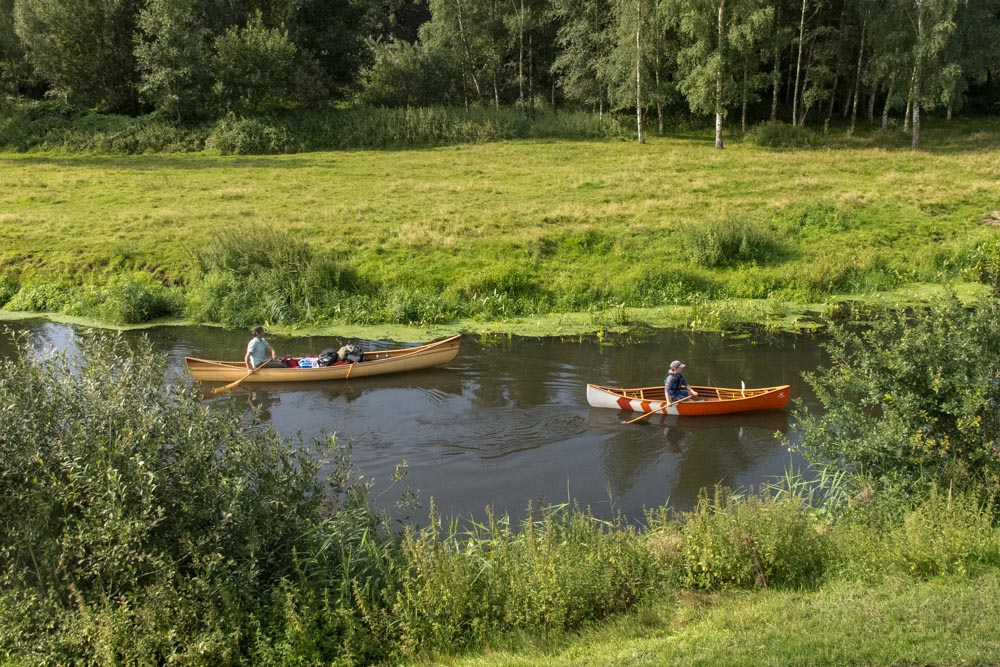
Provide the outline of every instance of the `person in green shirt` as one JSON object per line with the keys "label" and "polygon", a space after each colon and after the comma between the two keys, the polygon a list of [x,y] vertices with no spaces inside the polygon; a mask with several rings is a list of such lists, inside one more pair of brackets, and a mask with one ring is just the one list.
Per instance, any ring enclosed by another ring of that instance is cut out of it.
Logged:
{"label": "person in green shirt", "polygon": [[[252,331],[253,337],[248,344],[244,360],[248,370],[252,372],[266,363],[267,366],[281,366],[276,360],[276,354],[275,350],[264,338],[265,331],[263,327],[257,326]],[[267,359],[267,353],[270,353],[270,360]]]}

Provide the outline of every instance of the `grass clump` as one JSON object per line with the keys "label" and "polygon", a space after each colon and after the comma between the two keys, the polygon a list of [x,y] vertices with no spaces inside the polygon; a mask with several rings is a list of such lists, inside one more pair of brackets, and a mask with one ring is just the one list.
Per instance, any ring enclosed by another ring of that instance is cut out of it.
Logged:
{"label": "grass clump", "polygon": [[744,139],[758,146],[773,148],[806,148],[823,144],[822,138],[810,129],[776,121],[757,124],[744,134]]}
{"label": "grass clump", "polygon": [[781,248],[774,234],[762,224],[752,220],[736,219],[714,221],[698,225],[691,225],[683,227],[681,243],[687,255],[698,265],[708,268],[731,267],[756,264],[766,264],[780,257]]}

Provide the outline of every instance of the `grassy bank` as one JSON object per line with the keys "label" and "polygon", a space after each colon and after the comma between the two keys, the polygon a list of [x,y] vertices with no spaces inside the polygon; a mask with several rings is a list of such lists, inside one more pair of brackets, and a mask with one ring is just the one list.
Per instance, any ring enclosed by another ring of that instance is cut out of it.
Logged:
{"label": "grassy bank", "polygon": [[[653,507],[639,526],[618,517],[607,521],[574,504],[528,507],[520,519],[487,513],[481,521],[438,515],[431,500],[426,523],[400,526],[371,504],[372,483],[350,465],[350,447],[331,439],[311,443],[283,439],[243,411],[240,400],[207,405],[199,388],[167,381],[166,358],[144,341],[106,334],[81,335],[78,355],[26,352],[0,361],[0,662],[15,664],[363,665],[416,663],[523,664],[990,664],[998,658],[995,628],[1000,558],[995,465],[961,448],[978,433],[984,456],[996,457],[995,388],[997,311],[966,313],[956,305],[946,312],[927,315],[893,338],[874,330],[875,360],[901,347],[901,364],[927,369],[950,398],[935,405],[947,414],[929,416],[914,397],[927,391],[904,377],[878,393],[902,407],[881,419],[899,426],[894,451],[912,451],[913,414],[929,452],[914,451],[922,470],[916,476],[893,464],[887,475],[868,477],[828,468],[810,482],[793,473],[760,490],[707,489],[690,512]],[[926,419],[943,424],[953,454],[937,451],[935,428],[923,428]],[[952,381],[962,377],[974,415],[952,400]],[[972,474],[937,474],[934,453]],[[932,325],[943,317],[954,327],[937,337]],[[944,417],[958,411],[965,418],[953,429]],[[875,365],[849,360],[847,365],[871,371]],[[395,475],[405,485],[405,465]]]}
{"label": "grassy bank", "polygon": [[[865,139],[844,137],[820,147],[778,151],[743,141],[716,153],[703,133],[652,139],[645,146],[623,141],[517,141],[392,151],[356,151],[230,158],[206,153],[132,156],[9,154],[0,157],[0,299],[8,310],[48,311],[118,323],[142,322],[165,316],[242,326],[258,320],[285,326],[417,325],[486,329],[517,320],[581,313],[591,331],[615,323],[670,319],[686,324],[794,318],[818,303],[820,313],[840,297],[920,293],[922,285],[992,282],[1000,264],[997,203],[1000,199],[1000,125],[984,120],[973,126],[929,127],[924,131],[926,150],[918,153]],[[239,244],[242,236],[258,239],[263,252]]]}
{"label": "grassy bank", "polygon": [[608,666],[655,665],[726,665],[730,666],[791,665],[831,666],[850,665],[995,665],[1000,658],[1000,641],[996,639],[994,619],[1000,611],[1000,570],[993,569],[968,577],[946,577],[923,580],[892,577],[877,585],[843,581],[828,584],[813,592],[733,592],[714,594],[679,592],[663,595],[635,612],[580,633],[547,642],[541,640],[513,642],[518,648],[498,647],[473,657],[440,656],[411,663],[477,667],[558,667],[587,664]]}

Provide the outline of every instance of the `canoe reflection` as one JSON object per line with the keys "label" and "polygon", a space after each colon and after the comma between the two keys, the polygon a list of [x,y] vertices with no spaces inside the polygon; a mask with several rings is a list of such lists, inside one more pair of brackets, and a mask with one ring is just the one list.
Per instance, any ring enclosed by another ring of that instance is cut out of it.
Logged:
{"label": "canoe reflection", "polygon": [[[252,385],[241,385],[228,392],[237,395],[248,393],[256,394],[263,392],[276,395],[293,392],[317,392],[331,399],[341,399],[351,402],[367,392],[390,389],[419,387],[452,395],[459,395],[462,391],[462,383],[460,374],[445,368],[437,368],[383,376],[364,377],[355,379],[319,382],[302,382],[256,383]],[[203,398],[216,398],[227,394],[212,394],[211,390],[215,383],[201,383]]]}
{"label": "canoe reflection", "polygon": [[[725,415],[703,416],[681,416],[661,415],[650,417],[645,422],[664,427],[673,427],[693,430],[706,429],[729,429],[743,427],[765,429],[771,432],[787,433],[788,427],[788,412],[784,410],[771,410]],[[625,411],[618,416],[630,415],[634,417],[634,413]]]}
{"label": "canoe reflection", "polygon": [[789,414],[782,410],[754,412],[729,415],[690,417],[660,415],[632,425],[624,424],[637,415],[630,411],[612,412],[594,408],[588,416],[588,426],[593,431],[606,433],[602,446],[603,467],[612,490],[617,495],[627,494],[638,484],[661,486],[671,498],[696,498],[699,488],[716,484],[738,484],[738,480],[765,460],[782,459],[784,455],[775,434],[789,431]]}

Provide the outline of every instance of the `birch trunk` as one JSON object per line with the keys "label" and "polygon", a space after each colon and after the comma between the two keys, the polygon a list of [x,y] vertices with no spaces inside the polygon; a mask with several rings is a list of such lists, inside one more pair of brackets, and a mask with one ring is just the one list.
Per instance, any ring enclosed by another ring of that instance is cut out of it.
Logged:
{"label": "birch trunk", "polygon": [[772,95],[770,119],[771,122],[776,122],[777,120],[779,87],[780,83],[780,49],[776,45],[774,55],[774,64],[772,76]]}
{"label": "birch trunk", "polygon": [[857,112],[860,91],[864,49],[867,23],[867,12],[863,18],[855,82],[855,88],[852,109],[850,128],[850,133],[853,134],[856,128]]}
{"label": "birch trunk", "polygon": [[719,4],[718,19],[719,50],[720,56],[718,69],[716,73],[716,130],[715,147],[718,151],[724,148],[722,131],[723,119],[722,96],[722,81],[724,57],[724,22],[725,0],[721,0]]}
{"label": "birch trunk", "polygon": [[890,110],[892,97],[894,93],[895,79],[895,74],[890,79],[890,80],[884,106],[883,105],[881,129],[885,130],[888,125],[889,112]]}
{"label": "birch trunk", "polygon": [[641,6],[642,0],[637,0],[636,5],[637,11],[636,15],[637,19],[636,38],[636,110],[638,141],[641,145],[645,143],[643,131],[641,95],[641,63],[642,59],[641,42]]}
{"label": "birch trunk", "polygon": [[794,126],[798,124],[799,89],[804,45],[804,31],[805,19],[807,8],[807,0],[803,0],[801,9],[800,26],[798,52],[794,90],[792,116],[792,125]]}

